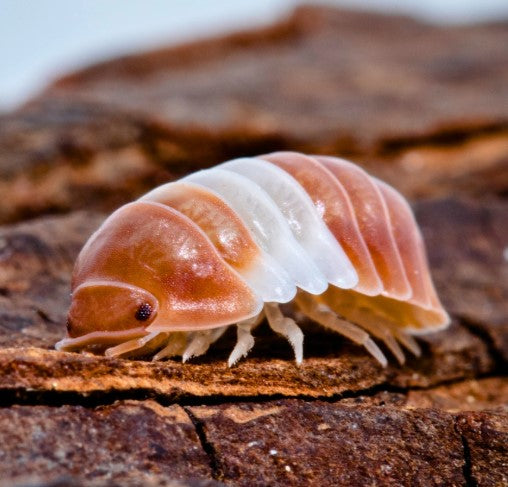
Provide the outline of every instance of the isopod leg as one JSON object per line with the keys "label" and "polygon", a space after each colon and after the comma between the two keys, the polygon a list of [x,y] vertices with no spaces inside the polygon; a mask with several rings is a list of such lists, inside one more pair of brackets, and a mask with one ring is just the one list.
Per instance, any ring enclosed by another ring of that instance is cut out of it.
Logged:
{"label": "isopod leg", "polygon": [[105,350],[105,356],[110,357],[115,357],[128,354],[134,355],[130,353],[135,351],[137,356],[157,349],[167,338],[167,333],[153,332],[143,337],[127,341],[113,347],[111,347]]}
{"label": "isopod leg", "polygon": [[287,338],[294,350],[296,363],[300,365],[303,359],[303,333],[294,320],[283,315],[276,303],[265,303],[264,311],[269,325],[273,330]]}
{"label": "isopod leg", "polygon": [[228,366],[231,367],[237,363],[240,358],[245,357],[254,345],[254,339],[251,333],[252,329],[260,323],[264,315],[261,312],[258,316],[238,323],[237,326],[237,342],[228,359]]}
{"label": "isopod leg", "polygon": [[207,351],[211,344],[220,338],[225,331],[227,327],[221,327],[212,330],[193,332],[191,335],[190,341],[182,355],[182,362],[185,362],[192,357],[196,357],[202,355]]}
{"label": "isopod leg", "polygon": [[167,357],[181,356],[185,350],[187,343],[187,338],[185,333],[181,332],[175,332],[170,334],[167,345],[156,354],[154,356],[151,361],[157,361]]}
{"label": "isopod leg", "polygon": [[296,302],[304,314],[324,327],[332,330],[348,338],[359,345],[363,345],[367,350],[383,367],[387,367],[387,360],[385,356],[379,348],[366,332],[359,327],[338,317],[336,313],[326,306],[318,303],[308,296],[300,292],[295,298]]}
{"label": "isopod leg", "polygon": [[392,330],[395,337],[407,350],[411,352],[414,356],[419,357],[421,356],[421,349],[415,339],[410,335],[401,330],[396,327],[395,326]]}
{"label": "isopod leg", "polygon": [[386,321],[380,317],[372,315],[371,313],[364,309],[360,309],[356,310],[351,310],[348,317],[357,323],[362,328],[366,330],[376,338],[382,340],[402,366],[405,362],[405,356],[397,341],[392,334],[391,327],[388,327]]}
{"label": "isopod leg", "polygon": [[[392,348],[395,341],[396,340],[402,344],[407,350],[417,357],[421,356],[421,350],[415,339],[405,332],[395,323],[387,317],[378,312],[372,312],[364,310],[361,315],[366,314],[365,318],[359,317],[359,324],[366,327],[371,326],[372,330],[371,333],[383,340],[397,357],[397,353],[403,356],[403,352],[397,344],[396,348]],[[384,340],[386,337],[389,341]],[[376,335],[375,330],[379,334]]]}
{"label": "isopod leg", "polygon": [[390,326],[390,330],[392,331],[394,337],[408,350],[416,357],[420,357],[422,353],[422,350],[415,339],[410,335],[403,330],[401,330],[398,326],[394,324],[389,323],[386,325]]}

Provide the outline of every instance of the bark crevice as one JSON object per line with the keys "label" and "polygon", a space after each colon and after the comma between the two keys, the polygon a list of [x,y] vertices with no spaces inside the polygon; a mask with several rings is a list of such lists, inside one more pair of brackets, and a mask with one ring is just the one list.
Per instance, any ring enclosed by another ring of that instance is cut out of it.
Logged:
{"label": "bark crevice", "polygon": [[203,450],[209,458],[212,476],[214,480],[222,481],[224,478],[224,469],[219,460],[214,446],[212,442],[208,440],[206,433],[206,427],[203,422],[198,419],[188,407],[183,407],[184,410],[193,424]]}

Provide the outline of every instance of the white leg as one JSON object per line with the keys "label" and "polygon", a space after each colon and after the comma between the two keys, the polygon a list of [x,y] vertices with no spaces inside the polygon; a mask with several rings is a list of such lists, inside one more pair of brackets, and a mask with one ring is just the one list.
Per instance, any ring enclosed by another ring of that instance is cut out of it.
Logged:
{"label": "white leg", "polygon": [[374,336],[383,341],[402,366],[405,362],[405,356],[401,348],[395,339],[392,333],[392,325],[380,316],[371,314],[369,310],[364,309],[360,309],[352,314],[352,318],[363,328],[364,328]]}
{"label": "white leg", "polygon": [[202,355],[207,351],[211,344],[215,342],[225,331],[227,327],[222,327],[211,330],[200,331],[192,333],[190,341],[182,356],[182,362],[186,362],[188,360],[192,357],[196,357]]}
{"label": "white leg", "polygon": [[182,332],[175,332],[170,334],[168,343],[165,348],[161,349],[152,359],[152,361],[157,361],[167,357],[172,357],[182,355],[186,347],[187,343],[187,338],[186,333]]}
{"label": "white leg", "polygon": [[417,357],[421,357],[421,349],[419,345],[413,337],[402,330],[395,328],[394,327],[393,332],[396,338],[403,346]]}
{"label": "white leg", "polygon": [[304,314],[321,325],[338,333],[348,338],[359,345],[363,345],[367,350],[383,367],[387,367],[387,359],[379,348],[366,332],[359,327],[338,317],[331,309],[324,305],[317,303],[309,296],[302,293],[295,298],[298,305]]}
{"label": "white leg", "polygon": [[287,317],[284,317],[277,303],[266,303],[264,309],[269,325],[273,330],[287,338],[291,345],[294,351],[296,362],[299,366],[302,362],[303,358],[303,334],[301,330],[293,320]]}
{"label": "white leg", "polygon": [[141,349],[157,336],[161,334],[160,332],[153,332],[143,337],[127,341],[113,347],[111,347],[105,350],[105,356],[110,357],[114,357],[126,354],[133,351]]}
{"label": "white leg", "polygon": [[417,357],[421,356],[421,348],[413,337],[403,331],[398,324],[394,322],[391,318],[380,310],[367,310],[376,322],[376,329],[379,329],[379,323],[391,333],[407,350]]}
{"label": "white leg", "polygon": [[264,313],[260,313],[258,316],[238,323],[237,326],[237,342],[228,359],[228,366],[231,367],[237,363],[240,358],[245,357],[254,345],[254,339],[250,331],[261,322]]}
{"label": "white leg", "polygon": [[386,320],[380,316],[374,315],[368,309],[355,309],[357,310],[351,311],[350,318],[356,322],[360,326],[366,330],[376,338],[382,340],[400,364],[403,365],[406,359],[403,351],[394,337],[392,332],[392,328]]}

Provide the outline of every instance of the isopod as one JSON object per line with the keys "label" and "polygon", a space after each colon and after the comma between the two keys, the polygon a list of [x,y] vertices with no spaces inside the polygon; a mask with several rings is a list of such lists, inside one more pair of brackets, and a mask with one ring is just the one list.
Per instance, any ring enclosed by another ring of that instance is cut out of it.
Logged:
{"label": "isopod", "polygon": [[77,258],[72,278],[72,299],[67,322],[67,337],[56,343],[56,349],[69,351],[89,349],[106,353],[106,357],[152,355],[154,360],[180,355],[184,361],[205,353],[230,325],[237,325],[237,341],[227,361],[231,367],[254,346],[252,331],[265,317],[270,327],[289,341],[299,365],[303,358],[303,333],[294,319],[284,315],[278,305],[288,303],[312,321],[344,336],[363,347],[384,367],[388,360],[373,338],[381,340],[401,364],[406,360],[402,347],[419,356],[421,350],[413,336],[444,329],[450,322],[432,283],[422,237],[408,203],[395,189],[348,161],[334,157],[310,156],[294,152],[278,152],[253,158],[239,158],[160,186],[112,213],[89,239]]}

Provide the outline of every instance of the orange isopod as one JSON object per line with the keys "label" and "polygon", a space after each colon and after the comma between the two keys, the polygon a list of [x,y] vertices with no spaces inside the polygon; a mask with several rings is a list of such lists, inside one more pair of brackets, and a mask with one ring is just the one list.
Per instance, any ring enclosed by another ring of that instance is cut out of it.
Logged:
{"label": "orange isopod", "polygon": [[371,336],[384,342],[401,364],[405,359],[401,344],[417,356],[421,351],[413,336],[437,331],[449,325],[449,317],[439,301],[429,271],[422,237],[408,203],[398,192],[351,162],[333,157],[309,156],[293,152],[279,152],[252,158],[240,158],[163,185],[114,212],[89,239],[78,256],[72,278],[72,300],[67,323],[67,337],[55,344],[58,350],[100,349],[108,356],[152,355],[154,360],[180,355],[183,361],[205,353],[230,325],[236,325],[238,340],[227,361],[231,367],[255,345],[251,331],[265,318],[272,329],[287,338],[294,350],[297,364],[303,360],[303,334],[295,320],[283,315],[278,304],[290,302],[312,321],[343,335],[366,348],[384,367],[388,360]]}

